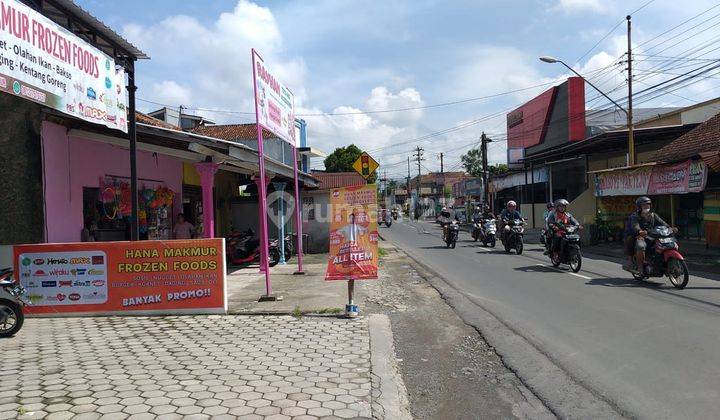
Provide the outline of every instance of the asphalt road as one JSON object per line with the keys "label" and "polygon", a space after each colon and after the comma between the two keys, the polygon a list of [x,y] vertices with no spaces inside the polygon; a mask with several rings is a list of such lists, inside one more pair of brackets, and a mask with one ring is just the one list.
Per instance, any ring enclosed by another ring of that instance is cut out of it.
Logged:
{"label": "asphalt road", "polygon": [[573,378],[629,415],[642,418],[716,418],[720,409],[720,282],[708,277],[692,275],[686,290],[675,290],[666,280],[657,278],[653,282],[637,283],[616,263],[585,254],[582,271],[577,274],[553,268],[539,245],[527,244],[523,255],[505,254],[499,242],[495,249],[489,250],[471,241],[468,233],[462,232],[456,249],[445,249],[438,226],[429,222],[393,224],[391,228],[381,228],[381,234],[411,255],[431,267],[451,285],[475,303],[491,313],[538,348]]}

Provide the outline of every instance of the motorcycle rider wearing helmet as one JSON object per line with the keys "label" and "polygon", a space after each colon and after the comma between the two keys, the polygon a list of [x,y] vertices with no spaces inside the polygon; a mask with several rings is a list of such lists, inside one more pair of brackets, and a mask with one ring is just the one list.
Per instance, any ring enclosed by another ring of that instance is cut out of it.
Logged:
{"label": "motorcycle rider wearing helmet", "polygon": [[509,232],[510,228],[506,221],[523,220],[521,213],[517,209],[517,203],[512,200],[508,201],[505,210],[504,208],[500,214],[500,217],[504,224],[502,228],[503,235],[505,235]]}
{"label": "motorcycle rider wearing helmet", "polygon": [[555,210],[549,213],[546,222],[549,232],[552,232],[552,237],[550,249],[544,253],[547,255],[558,251],[560,246],[560,241],[561,239],[558,232],[562,225],[567,225],[580,226],[580,223],[566,210],[570,203],[565,199],[558,199],[555,204]]}
{"label": "motorcycle rider wearing helmet", "polygon": [[549,254],[550,247],[552,238],[552,231],[548,223],[548,218],[555,208],[555,204],[553,202],[549,202],[546,206],[546,210],[544,211],[543,218],[545,222],[544,240],[545,248],[545,255]]}
{"label": "motorcycle rider wearing helmet", "polygon": [[448,226],[451,222],[451,216],[450,211],[446,208],[448,207],[443,206],[439,217],[440,221],[443,231],[443,239],[444,241],[447,236],[447,232]]}
{"label": "motorcycle rider wearing helmet", "polygon": [[[625,250],[628,257],[628,264],[622,268],[628,271],[634,272],[640,275],[644,274],[645,252],[647,245],[646,237],[647,235],[647,230],[661,226],[670,227],[667,223],[655,213],[651,211],[652,200],[646,196],[642,196],[635,200],[636,207],[636,211],[629,216],[626,228]],[[673,232],[676,233],[677,229],[673,227]],[[633,255],[635,260],[633,265]]]}

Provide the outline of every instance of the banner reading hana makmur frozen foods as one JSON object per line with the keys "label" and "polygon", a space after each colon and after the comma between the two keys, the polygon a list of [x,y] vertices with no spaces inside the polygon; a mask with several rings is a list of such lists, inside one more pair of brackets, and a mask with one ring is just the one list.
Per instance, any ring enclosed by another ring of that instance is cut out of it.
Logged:
{"label": "banner reading hana makmur frozen foods", "polygon": [[326,276],[326,280],[377,279],[378,273],[378,238],[376,186],[374,184],[332,189],[330,199],[332,219],[330,229],[330,254]]}
{"label": "banner reading hana makmur frozen foods", "polygon": [[253,50],[252,55],[255,84],[255,93],[258,121],[262,126],[292,145],[296,146],[296,138],[294,104],[294,95],[265,65],[261,57]]}
{"label": "banner reading hana makmur frozen foods", "polygon": [[41,104],[77,118],[127,132],[125,71],[116,69],[113,58],[107,55],[67,30],[34,10],[15,0],[0,0],[0,90]]}

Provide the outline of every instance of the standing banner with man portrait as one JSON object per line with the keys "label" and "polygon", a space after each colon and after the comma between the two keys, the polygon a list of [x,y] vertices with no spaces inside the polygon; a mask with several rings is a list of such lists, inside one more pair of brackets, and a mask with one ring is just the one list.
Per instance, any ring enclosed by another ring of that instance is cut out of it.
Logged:
{"label": "standing banner with man portrait", "polygon": [[325,279],[329,281],[338,280],[378,279],[378,242],[377,205],[376,186],[371,184],[332,189],[330,193],[330,201],[332,218],[330,228],[330,255]]}

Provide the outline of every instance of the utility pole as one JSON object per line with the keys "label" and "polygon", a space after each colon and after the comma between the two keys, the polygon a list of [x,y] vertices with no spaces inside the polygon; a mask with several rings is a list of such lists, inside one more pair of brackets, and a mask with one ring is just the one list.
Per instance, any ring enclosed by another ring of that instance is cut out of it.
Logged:
{"label": "utility pole", "polygon": [[443,206],[445,205],[444,187],[445,185],[444,171],[443,162],[444,155],[441,151],[440,156],[440,172],[441,176],[440,195],[440,201]]}
{"label": "utility pole", "polygon": [[418,146],[416,148],[416,152],[414,156],[417,161],[417,165],[418,173],[416,185],[416,199],[417,199],[415,207],[415,212],[416,220],[419,219],[420,213],[420,195],[421,187],[420,189],[421,181],[421,161],[426,159],[422,157],[424,149]]}
{"label": "utility pole", "polygon": [[405,187],[406,193],[406,200],[408,204],[407,211],[408,209],[408,217],[410,217],[410,205],[412,202],[410,192],[410,156],[408,156],[407,165],[407,170],[406,189]]}
{"label": "utility pole", "polygon": [[492,140],[488,138],[484,132],[482,132],[481,137],[481,144],[482,164],[483,172],[482,172],[484,203],[485,205],[489,205],[489,199],[488,176],[488,168],[487,147],[487,143],[492,142]]}
{"label": "utility pole", "polygon": [[631,34],[631,16],[627,14],[627,37],[628,49],[627,53],[628,63],[628,105],[627,114],[628,136],[628,166],[631,166],[635,164],[635,149],[633,127],[633,105],[632,100],[633,96],[632,89],[633,76],[632,71],[632,57]]}

